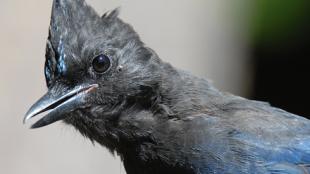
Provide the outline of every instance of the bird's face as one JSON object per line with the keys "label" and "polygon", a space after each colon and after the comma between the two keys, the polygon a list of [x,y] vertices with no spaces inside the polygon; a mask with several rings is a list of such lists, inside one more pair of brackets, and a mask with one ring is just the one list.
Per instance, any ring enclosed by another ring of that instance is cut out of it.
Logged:
{"label": "bird's face", "polygon": [[101,119],[105,119],[104,117],[105,113],[111,112],[122,105],[131,98],[147,95],[153,87],[156,76],[156,73],[151,72],[156,66],[159,60],[153,59],[154,53],[143,45],[139,38],[129,25],[122,22],[117,16],[117,10],[105,15],[101,17],[96,14],[92,8],[85,4],[84,0],[54,0],[51,22],[46,50],[45,75],[48,88],[48,92],[32,106],[26,115],[24,121],[44,112],[49,111],[46,115],[34,124],[31,128],[36,128],[44,126],[69,117],[74,117],[76,111],[87,111],[88,113],[95,108]]}

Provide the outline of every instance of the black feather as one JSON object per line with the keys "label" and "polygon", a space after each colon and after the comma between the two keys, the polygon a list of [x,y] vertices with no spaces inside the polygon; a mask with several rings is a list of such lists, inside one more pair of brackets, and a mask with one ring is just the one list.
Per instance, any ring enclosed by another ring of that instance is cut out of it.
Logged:
{"label": "black feather", "polygon": [[[153,50],[145,46],[131,26],[123,22],[118,16],[119,10],[114,10],[100,17],[95,11],[82,0],[54,0],[49,36],[47,46],[45,70],[46,78],[49,89],[48,96],[65,96],[66,92],[86,84],[96,84],[96,90],[89,88],[80,93],[75,93],[65,100],[80,100],[62,114],[55,118],[62,118],[68,124],[73,126],[92,141],[96,141],[110,150],[119,154],[124,162],[125,168],[128,174],[160,174],[171,173],[186,174],[231,173],[241,174],[250,173],[264,174],[273,173],[308,173],[310,161],[310,121],[306,119],[272,107],[268,104],[249,100],[219,91],[211,85],[208,81],[177,69],[167,63],[163,62]],[[98,73],[93,70],[91,63],[94,57],[103,53],[111,59],[111,67],[107,72]],[[43,125],[51,124],[47,118]],[[61,105],[67,105],[66,101],[62,101]]]}

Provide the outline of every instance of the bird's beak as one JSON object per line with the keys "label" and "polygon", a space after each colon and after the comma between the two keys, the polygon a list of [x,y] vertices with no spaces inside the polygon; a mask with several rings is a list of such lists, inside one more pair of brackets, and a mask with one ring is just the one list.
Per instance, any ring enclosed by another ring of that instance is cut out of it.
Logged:
{"label": "bird's beak", "polygon": [[45,116],[31,126],[31,128],[39,128],[53,123],[60,120],[65,119],[69,112],[71,112],[84,105],[85,103],[85,96],[90,92],[98,88],[98,84],[93,84],[89,85],[82,85],[78,86],[73,89],[61,92],[57,92],[60,94],[56,94],[50,91],[57,91],[55,90],[51,90],[38,100],[29,110],[26,114],[24,118],[24,123],[35,116],[44,112],[49,111]]}

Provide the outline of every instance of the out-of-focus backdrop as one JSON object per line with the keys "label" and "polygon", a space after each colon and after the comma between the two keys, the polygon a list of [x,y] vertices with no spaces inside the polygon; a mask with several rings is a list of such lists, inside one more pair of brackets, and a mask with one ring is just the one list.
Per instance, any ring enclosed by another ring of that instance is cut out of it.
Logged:
{"label": "out-of-focus backdrop", "polygon": [[[286,1],[274,0],[256,0],[252,1],[242,0],[231,1],[221,0],[156,0],[151,1],[127,0],[87,0],[100,14],[119,6],[123,8],[120,17],[134,26],[144,42],[158,53],[161,58],[177,67],[190,71],[197,75],[211,79],[218,88],[242,96],[267,101],[274,105],[304,116],[310,116],[309,91],[310,25],[310,0],[290,0]],[[113,156],[97,144],[93,145],[71,128],[59,123],[37,130],[28,129],[29,125],[22,125],[22,117],[32,103],[38,99],[46,90],[43,73],[44,54],[50,15],[52,0],[0,0],[0,54],[1,61],[0,74],[0,173],[23,174],[36,174],[73,173],[78,174],[93,173],[101,173],[114,174],[125,173],[122,165],[117,155]]]}

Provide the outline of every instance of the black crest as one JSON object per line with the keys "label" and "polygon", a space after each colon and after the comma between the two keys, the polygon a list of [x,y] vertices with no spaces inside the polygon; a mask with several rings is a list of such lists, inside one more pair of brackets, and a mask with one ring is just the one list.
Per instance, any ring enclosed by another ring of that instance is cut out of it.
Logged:
{"label": "black crest", "polygon": [[81,51],[86,41],[96,37],[104,35],[104,29],[113,23],[117,19],[119,11],[118,9],[111,11],[113,12],[105,13],[101,18],[95,11],[95,10],[86,3],[85,0],[54,0],[53,2],[51,19],[49,31],[49,35],[47,43],[46,54],[45,75],[46,77],[47,85],[50,86],[54,77],[60,75],[65,74],[68,70],[67,66],[68,62],[79,61],[79,56],[81,56]]}

